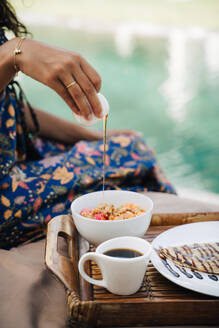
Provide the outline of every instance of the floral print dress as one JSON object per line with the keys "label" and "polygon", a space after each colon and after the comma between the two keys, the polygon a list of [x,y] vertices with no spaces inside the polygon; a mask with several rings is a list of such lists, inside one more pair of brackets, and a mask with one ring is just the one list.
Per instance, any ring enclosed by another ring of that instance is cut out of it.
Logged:
{"label": "floral print dress", "polygon": [[[46,224],[54,217],[58,215],[68,213],[72,200],[82,194],[102,189],[103,161],[103,141],[88,142],[82,140],[71,146],[66,145],[39,138],[31,139],[26,130],[23,109],[24,103],[22,91],[16,82],[12,81],[0,95],[0,248],[8,249],[21,243],[39,239],[44,236]],[[138,191],[158,191],[174,193],[174,189],[165,177],[156,162],[153,152],[140,137],[136,136],[117,135],[108,139],[106,159],[106,189],[120,189]],[[7,41],[4,35],[0,30],[0,45]],[[36,117],[32,114],[33,120],[36,121]]]}

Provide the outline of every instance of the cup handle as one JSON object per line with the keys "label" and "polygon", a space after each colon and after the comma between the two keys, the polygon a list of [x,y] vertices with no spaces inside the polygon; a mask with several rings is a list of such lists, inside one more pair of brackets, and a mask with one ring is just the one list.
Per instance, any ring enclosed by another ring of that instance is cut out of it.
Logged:
{"label": "cup handle", "polygon": [[89,283],[106,288],[106,285],[104,279],[98,280],[90,277],[84,270],[84,266],[85,262],[89,260],[93,260],[98,263],[98,258],[99,258],[102,256],[94,252],[90,252],[83,255],[82,256],[79,261],[78,265],[79,271],[83,278],[89,282]]}

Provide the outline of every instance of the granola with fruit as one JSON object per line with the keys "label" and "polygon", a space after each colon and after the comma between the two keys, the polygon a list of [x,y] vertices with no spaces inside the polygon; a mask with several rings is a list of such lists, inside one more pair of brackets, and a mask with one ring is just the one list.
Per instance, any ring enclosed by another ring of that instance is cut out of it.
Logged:
{"label": "granola with fruit", "polygon": [[120,207],[116,207],[112,204],[102,203],[100,205],[93,209],[87,208],[82,209],[80,213],[80,215],[84,216],[84,217],[93,219],[102,220],[121,220],[126,219],[133,218],[142,214],[146,212],[146,211],[141,208],[137,205],[135,205],[132,203],[125,203],[119,206]]}

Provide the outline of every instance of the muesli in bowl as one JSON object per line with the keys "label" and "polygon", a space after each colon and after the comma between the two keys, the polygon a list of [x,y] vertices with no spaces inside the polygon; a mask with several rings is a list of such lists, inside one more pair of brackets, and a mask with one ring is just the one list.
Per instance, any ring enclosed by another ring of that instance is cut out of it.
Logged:
{"label": "muesli in bowl", "polygon": [[[97,245],[109,239],[122,236],[132,236],[143,237],[150,224],[152,214],[153,204],[152,200],[148,197],[140,193],[121,190],[106,190],[103,195],[103,191],[93,192],[79,197],[74,200],[71,205],[71,212],[76,228],[81,235],[92,244]],[[123,217],[112,219],[103,219],[103,215],[100,217],[95,219],[87,216],[91,210],[99,208],[100,203],[107,204],[107,207],[102,208],[107,211],[106,208],[112,206],[116,209],[120,208],[119,212],[126,203],[125,210],[131,210],[127,208],[132,206],[137,211],[134,216],[127,219]],[[85,213],[87,209],[87,214]]]}
{"label": "muesli in bowl", "polygon": [[122,220],[126,219],[133,218],[142,214],[145,213],[145,209],[144,211],[140,206],[128,202],[116,207],[112,204],[102,203],[93,209],[89,208],[85,208],[81,210],[80,215],[85,216],[83,217],[99,220]]}

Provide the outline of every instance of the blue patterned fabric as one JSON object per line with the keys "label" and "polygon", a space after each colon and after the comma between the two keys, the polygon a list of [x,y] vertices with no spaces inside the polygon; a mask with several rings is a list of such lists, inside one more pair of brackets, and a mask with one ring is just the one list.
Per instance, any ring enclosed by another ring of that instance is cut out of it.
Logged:
{"label": "blue patterned fabric", "polygon": [[[54,216],[67,213],[74,198],[82,194],[102,189],[103,159],[103,141],[91,142],[81,141],[71,146],[65,145],[40,138],[36,138],[33,143],[26,131],[23,109],[22,93],[16,83],[12,81],[1,94],[0,101],[0,212],[0,248],[9,248],[24,242],[35,240],[44,236],[45,226]],[[174,189],[162,172],[155,159],[153,152],[139,136],[133,136],[120,135],[109,138],[107,147],[106,162],[106,189],[121,189],[139,191],[158,191],[174,193]],[[0,31],[0,40],[1,44],[7,40]]]}

